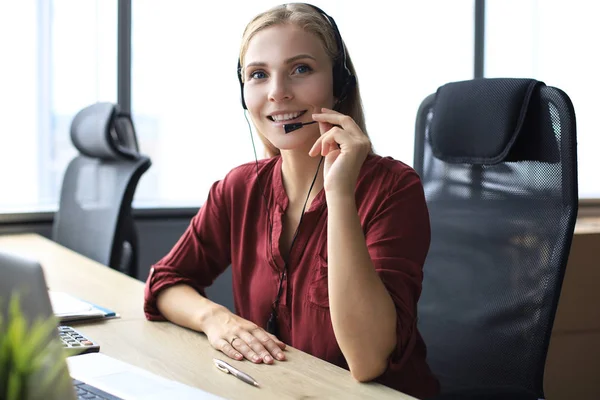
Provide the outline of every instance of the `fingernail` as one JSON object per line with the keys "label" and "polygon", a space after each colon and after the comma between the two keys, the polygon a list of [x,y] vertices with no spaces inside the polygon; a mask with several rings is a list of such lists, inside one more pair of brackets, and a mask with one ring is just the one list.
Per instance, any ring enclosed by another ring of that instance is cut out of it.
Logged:
{"label": "fingernail", "polygon": [[243,356],[239,353],[236,353],[235,356],[236,358],[240,358]]}
{"label": "fingernail", "polygon": [[264,357],[264,361],[268,363],[272,362],[273,361],[272,357],[271,357],[267,355],[267,356]]}
{"label": "fingernail", "polygon": [[252,359],[255,361],[258,361],[259,359],[258,355],[254,354],[256,355],[253,355]]}
{"label": "fingernail", "polygon": [[283,360],[284,358],[284,357],[283,353],[277,353],[276,357],[280,360]]}

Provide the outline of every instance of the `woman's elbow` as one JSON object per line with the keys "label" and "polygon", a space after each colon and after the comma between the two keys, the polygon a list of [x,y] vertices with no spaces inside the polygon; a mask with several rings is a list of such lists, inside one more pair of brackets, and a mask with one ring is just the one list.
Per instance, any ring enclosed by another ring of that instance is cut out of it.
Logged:
{"label": "woman's elbow", "polygon": [[387,367],[387,360],[378,360],[371,362],[361,362],[356,365],[350,365],[350,372],[353,378],[357,381],[363,383],[371,381],[379,377],[386,371]]}
{"label": "woman's elbow", "polygon": [[389,360],[397,346],[397,340],[395,327],[395,323],[389,327],[389,335],[381,336],[379,341],[372,348],[370,352],[366,353],[365,352],[353,353],[354,357],[346,357],[350,372],[353,378],[359,382],[369,382],[381,376],[388,369]]}

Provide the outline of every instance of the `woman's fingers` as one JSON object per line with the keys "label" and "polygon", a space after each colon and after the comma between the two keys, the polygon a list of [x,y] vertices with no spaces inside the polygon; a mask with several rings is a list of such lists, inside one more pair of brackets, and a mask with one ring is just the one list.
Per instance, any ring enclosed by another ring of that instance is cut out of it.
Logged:
{"label": "woman's fingers", "polygon": [[245,358],[255,363],[265,362],[267,364],[272,364],[275,359],[282,361],[285,360],[285,355],[282,350],[287,346],[275,337],[259,329],[255,329],[252,333],[246,332],[241,333],[230,342],[224,339],[218,339],[215,347],[231,358],[239,361]]}
{"label": "woman's fingers", "polygon": [[256,325],[235,315],[229,322],[229,324],[213,325],[213,329],[207,329],[205,332],[212,346],[234,360],[243,360],[244,358],[255,363],[259,363],[264,362],[271,365],[275,360],[283,360],[286,358],[282,351],[287,346],[275,337]]}
{"label": "woman's fingers", "polygon": [[263,342],[256,337],[253,333],[258,332],[255,329],[252,333],[248,332],[243,332],[240,336],[252,350],[260,358],[257,360],[252,359],[252,361],[259,362],[263,361],[268,364],[273,363],[273,358],[270,353],[268,349],[264,346]]}
{"label": "woman's fingers", "polygon": [[232,345],[224,339],[220,339],[216,345],[216,347],[222,351],[223,353],[231,358],[239,361],[239,360],[243,359],[243,355],[235,349],[234,349]]}
{"label": "woman's fingers", "polygon": [[275,336],[269,333],[268,332],[269,337],[271,337],[280,348],[281,350],[285,350],[286,346],[286,344],[280,340]]}
{"label": "woman's fingers", "polygon": [[254,335],[262,344],[274,358],[281,361],[285,359],[285,356],[279,344],[268,334],[260,329],[258,329],[251,333],[255,334]]}
{"label": "woman's fingers", "polygon": [[319,142],[319,152],[322,156],[326,156],[332,151],[340,149],[340,145],[343,145],[348,139],[345,131],[338,127],[333,127],[331,130],[321,136],[317,142]]}
{"label": "woman's fingers", "polygon": [[335,150],[339,150],[340,146],[338,142],[336,140],[334,135],[332,134],[328,134],[328,136],[323,139],[322,144],[322,149],[321,153],[323,156],[327,156],[330,152]]}
{"label": "woman's fingers", "polygon": [[320,136],[315,142],[313,146],[309,152],[309,156],[313,157],[319,155],[321,152],[321,144],[320,144],[323,138],[323,136]]}
{"label": "woman's fingers", "polygon": [[341,128],[337,127],[333,127],[328,131],[320,136],[315,142],[313,146],[309,152],[309,155],[313,157],[319,155],[325,156],[331,151],[340,149],[339,143],[343,142],[344,140],[343,136],[344,132]]}
{"label": "woman's fingers", "polygon": [[247,335],[240,335],[236,337],[231,341],[231,346],[243,355],[247,359],[251,361],[257,363],[261,363],[262,359],[256,351],[254,351],[252,347],[244,339],[240,338]]}
{"label": "woman's fingers", "polygon": [[353,119],[351,117],[329,109],[323,108],[322,113],[318,113],[312,114],[312,119],[321,123],[328,123],[332,125],[337,125],[346,130],[355,130],[356,128],[360,129]]}

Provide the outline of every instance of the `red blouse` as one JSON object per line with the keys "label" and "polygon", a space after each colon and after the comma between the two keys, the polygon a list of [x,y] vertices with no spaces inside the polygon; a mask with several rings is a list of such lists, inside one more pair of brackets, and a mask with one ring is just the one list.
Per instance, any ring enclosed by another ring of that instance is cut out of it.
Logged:
{"label": "red blouse", "polygon": [[[172,250],[154,266],[146,283],[144,312],[149,320],[165,320],[156,307],[156,297],[161,290],[179,283],[188,284],[204,296],[204,290],[231,264],[235,308],[238,315],[265,328],[277,293],[279,279],[284,263],[279,247],[283,216],[289,203],[282,181],[280,156],[258,161],[258,183],[256,164],[252,162],[233,169],[224,179],[213,184],[206,201]],[[356,204],[373,264],[395,303],[397,315],[397,346],[389,360],[388,368],[376,381],[408,394],[422,398],[437,394],[440,386],[426,363],[426,347],[416,327],[417,305],[421,290],[423,265],[429,248],[430,234],[429,216],[420,179],[412,168],[396,160],[370,154],[363,164],[356,188]],[[325,192],[321,189],[305,214],[295,242],[290,254],[278,311],[279,337],[286,344],[347,369],[347,364],[335,338],[329,310],[327,277],[327,207]],[[264,189],[266,205],[260,186]]]}

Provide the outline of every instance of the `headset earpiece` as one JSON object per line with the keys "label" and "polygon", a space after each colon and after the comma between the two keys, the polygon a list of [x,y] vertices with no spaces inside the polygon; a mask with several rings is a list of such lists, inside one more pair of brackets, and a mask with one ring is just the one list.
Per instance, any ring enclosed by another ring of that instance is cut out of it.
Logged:
{"label": "headset earpiece", "polygon": [[242,76],[242,69],[241,64],[239,59],[238,58],[237,70],[237,74],[240,86],[241,94],[241,101],[243,109],[247,110],[247,107],[245,103],[244,96],[244,84]]}
{"label": "headset earpiece", "polygon": [[[347,97],[349,93],[353,90],[356,84],[356,79],[354,75],[346,75],[343,81],[340,80],[337,90],[334,87],[334,96],[336,100],[336,107],[340,105]],[[340,109],[335,109],[338,111]]]}

